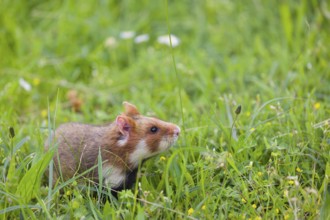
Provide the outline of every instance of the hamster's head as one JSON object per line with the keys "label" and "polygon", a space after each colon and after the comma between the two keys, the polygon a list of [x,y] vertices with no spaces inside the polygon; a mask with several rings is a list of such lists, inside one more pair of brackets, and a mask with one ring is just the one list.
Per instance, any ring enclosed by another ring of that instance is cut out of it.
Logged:
{"label": "hamster's head", "polygon": [[116,125],[118,129],[119,133],[119,137],[117,142],[117,146],[122,148],[129,154],[128,161],[133,167],[136,167],[140,161],[148,158],[166,150],[172,146],[176,142],[178,138],[180,133],[180,129],[177,125],[151,117],[142,116],[134,105],[124,101],[125,112],[116,118]]}

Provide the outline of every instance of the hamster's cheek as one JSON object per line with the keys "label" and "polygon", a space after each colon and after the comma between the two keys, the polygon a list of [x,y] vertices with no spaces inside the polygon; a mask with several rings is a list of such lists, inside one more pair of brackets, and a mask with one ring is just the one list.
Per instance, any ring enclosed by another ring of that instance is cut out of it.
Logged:
{"label": "hamster's cheek", "polygon": [[150,148],[147,143],[146,140],[143,139],[139,141],[135,147],[134,151],[130,154],[129,158],[129,162],[134,165],[132,166],[137,166],[140,161],[146,158],[147,158],[153,154],[150,152]]}
{"label": "hamster's cheek", "polygon": [[161,152],[167,150],[172,144],[170,140],[166,137],[162,137],[159,143],[158,149],[160,153]]}

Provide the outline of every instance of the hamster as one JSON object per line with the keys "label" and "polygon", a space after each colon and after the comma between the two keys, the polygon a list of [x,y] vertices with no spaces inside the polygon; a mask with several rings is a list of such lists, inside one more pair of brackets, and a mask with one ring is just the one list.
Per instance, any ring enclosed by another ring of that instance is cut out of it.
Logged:
{"label": "hamster", "polygon": [[104,185],[116,191],[132,187],[136,179],[137,170],[140,162],[166,150],[172,146],[177,140],[180,134],[180,129],[177,125],[154,118],[141,115],[135,106],[127,102],[123,102],[125,112],[117,116],[115,122],[100,126],[78,123],[66,123],[59,126],[45,145],[46,150],[51,146],[58,146],[53,158],[54,162],[53,184],[61,177],[65,180],[69,179],[90,169],[92,170],[85,175],[85,177],[97,183],[99,179],[98,166],[99,151],[102,159],[102,175]]}

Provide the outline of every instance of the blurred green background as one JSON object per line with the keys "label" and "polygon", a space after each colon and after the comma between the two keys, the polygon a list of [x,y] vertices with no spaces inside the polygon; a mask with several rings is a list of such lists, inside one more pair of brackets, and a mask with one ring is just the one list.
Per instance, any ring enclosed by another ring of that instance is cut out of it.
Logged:
{"label": "blurred green background", "polygon": [[[225,1],[102,1],[81,2],[70,1],[2,1],[0,44],[1,52],[0,67],[2,91],[0,101],[19,114],[38,111],[47,107],[47,96],[53,103],[59,90],[60,98],[70,89],[78,89],[86,103],[95,102],[88,111],[92,111],[98,106],[117,105],[123,100],[129,100],[150,107],[165,102],[172,112],[178,108],[178,89],[181,85],[186,108],[193,109],[214,101],[223,94],[233,94],[238,102],[249,104],[258,95],[267,100],[275,97],[286,96],[307,97],[310,93],[318,100],[329,101],[329,55],[328,50],[329,30],[329,8],[325,1],[270,1],[266,3],[262,1],[237,2]],[[174,48],[173,53],[180,81],[176,76],[171,52],[168,46],[157,43],[158,36],[169,34],[169,30],[180,39],[180,45]],[[134,37],[130,39],[121,39],[119,34],[125,31],[133,31],[136,35],[145,34],[150,35],[150,41],[138,44],[134,43]],[[17,84],[20,76],[33,86],[31,92],[26,92]],[[106,46],[106,41],[109,37],[116,42],[111,46]]]}
{"label": "blurred green background", "polygon": [[[8,135],[8,128],[13,127],[16,132],[16,144],[23,140],[16,157],[17,165],[43,150],[43,143],[47,134],[48,112],[53,126],[69,121],[75,121],[97,124],[112,121],[122,110],[122,100],[130,101],[138,107],[141,113],[157,116],[180,125],[184,131],[177,148],[166,154],[165,159],[173,153],[180,156],[172,158],[176,165],[162,165],[157,158],[146,164],[144,172],[156,172],[155,176],[141,180],[143,186],[154,196],[148,199],[186,215],[179,215],[167,210],[167,214],[143,207],[131,210],[131,216],[155,216],[159,218],[189,217],[206,218],[291,218],[318,217],[327,183],[326,174],[329,170],[329,148],[330,54],[330,3],[321,0],[299,1],[264,1],[260,0],[242,1],[216,0],[149,1],[115,0],[85,1],[20,1],[0,0],[0,81],[1,143],[0,160],[4,196],[11,198],[6,178],[13,143]],[[73,208],[53,207],[51,216],[82,216],[86,215],[91,200],[78,200],[82,204],[81,215]],[[206,162],[201,149],[222,155],[210,156],[230,167],[225,172],[219,171],[219,164]],[[230,136],[235,108],[240,104],[243,110],[237,121],[238,140]],[[291,191],[286,178],[296,174],[301,182],[300,187]],[[180,42],[174,47],[159,42],[159,37],[173,33],[172,43]],[[285,195],[289,191],[293,197],[301,200],[297,213]],[[27,163],[17,168],[17,184],[28,168]],[[113,216],[129,217],[122,210],[121,202],[119,208],[112,209]],[[0,207],[7,212],[15,204],[3,199]],[[269,173],[268,178],[251,181],[252,175]],[[173,203],[168,203],[156,196],[162,190]],[[317,197],[307,193],[306,188],[316,189]],[[135,42],[140,35],[149,36],[144,42]],[[266,197],[260,198],[260,189],[269,191]],[[58,203],[66,204],[65,199],[56,199]],[[257,165],[253,171],[250,161]],[[198,154],[191,153],[196,147]],[[136,206],[124,207],[128,210]]]}

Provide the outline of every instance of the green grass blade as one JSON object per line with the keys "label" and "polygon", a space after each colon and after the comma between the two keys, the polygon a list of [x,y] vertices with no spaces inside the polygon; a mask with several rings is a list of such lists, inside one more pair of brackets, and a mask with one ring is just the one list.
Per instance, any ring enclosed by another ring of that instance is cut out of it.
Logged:
{"label": "green grass blade", "polygon": [[27,203],[33,198],[39,189],[40,187],[41,178],[44,172],[47,167],[53,156],[54,152],[53,150],[49,150],[40,160],[33,165],[32,166],[24,175],[17,187],[16,194],[18,196],[19,196],[21,201],[26,204]]}

